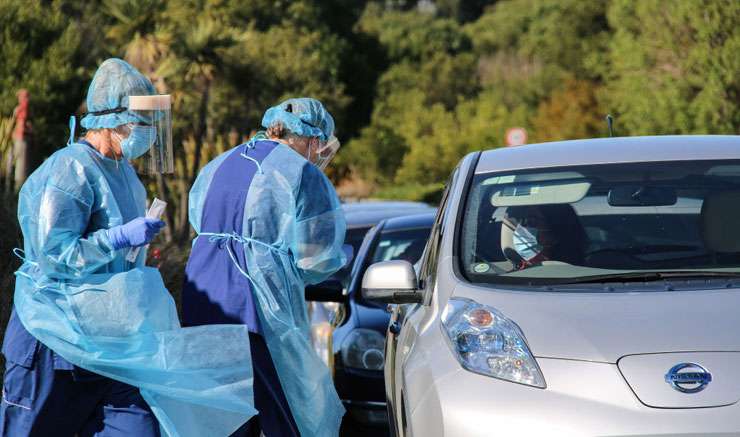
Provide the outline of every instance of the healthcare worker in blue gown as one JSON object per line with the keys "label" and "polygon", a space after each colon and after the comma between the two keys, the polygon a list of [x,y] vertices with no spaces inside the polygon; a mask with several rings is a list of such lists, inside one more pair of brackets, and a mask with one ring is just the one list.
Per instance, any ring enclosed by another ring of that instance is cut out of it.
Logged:
{"label": "healthcare worker in blue gown", "polygon": [[[135,121],[130,113],[92,110],[82,121],[82,125],[91,128],[85,137],[54,154],[30,177],[21,190],[19,214],[28,255],[35,254],[47,274],[59,278],[78,275],[85,271],[125,269],[124,260],[116,257],[116,250],[148,243],[165,224],[159,220],[143,218],[146,199],[145,190],[128,161],[147,151],[150,145],[130,135],[129,123]],[[13,309],[5,334],[2,351],[6,359],[0,427],[3,436],[50,436],[127,435],[150,436],[159,435],[159,426],[150,409],[136,388],[74,366],[34,337],[27,331]],[[155,91],[147,79],[137,76],[116,78],[128,94],[151,94]],[[29,202],[45,202],[47,208],[40,208],[41,219],[48,229],[29,229],[21,209]],[[28,199],[28,189],[50,176],[51,180],[44,181],[54,192],[46,191],[44,199]],[[115,205],[105,205],[97,192],[102,184],[110,188]],[[127,72],[125,66],[112,62],[101,66],[102,71]],[[73,224],[65,213],[79,214],[79,221]],[[85,211],[74,203],[89,201]],[[66,208],[58,204],[64,197],[69,199]],[[121,224],[108,226],[117,218]]]}
{"label": "healthcare worker in blue gown", "polygon": [[201,171],[190,193],[190,221],[197,233],[187,265],[183,294],[183,324],[194,325],[243,323],[248,327],[254,378],[254,401],[258,415],[233,435],[257,435],[261,432],[268,437],[337,435],[344,410],[334,388],[329,370],[310,345],[304,286],[322,281],[344,265],[346,258],[342,249],[345,232],[345,222],[335,190],[322,170],[340,146],[334,133],[334,121],[320,102],[309,98],[288,99],[265,112],[262,122],[266,132],[216,158]]}
{"label": "healthcare worker in blue gown", "polygon": [[6,330],[2,351],[6,360],[0,418],[1,436],[118,436],[227,437],[254,416],[250,355],[242,346],[250,341],[244,325],[220,325],[182,329],[173,300],[156,269],[145,266],[146,248],[133,255],[131,249],[148,244],[164,224],[159,220],[145,218],[146,192],[129,160],[149,161],[162,172],[171,158],[170,96],[156,96],[151,82],[130,65],[116,58],[102,62],[90,85],[87,97],[87,113],[81,123],[88,133],[76,139],[74,117],[70,123],[72,133],[67,145],[48,158],[26,181],[19,194],[18,217],[24,239],[24,250],[15,252],[25,261],[16,273],[13,313]]}

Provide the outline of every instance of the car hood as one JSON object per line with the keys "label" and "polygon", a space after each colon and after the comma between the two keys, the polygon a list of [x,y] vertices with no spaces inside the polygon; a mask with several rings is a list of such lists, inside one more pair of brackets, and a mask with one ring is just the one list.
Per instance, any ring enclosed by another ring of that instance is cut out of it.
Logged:
{"label": "car hood", "polygon": [[452,297],[465,297],[496,308],[520,327],[533,354],[537,357],[560,358],[615,363],[623,356],[663,352],[740,351],[740,288],[697,289],[693,286],[666,292],[665,285],[646,285],[643,291],[634,288],[620,292],[542,292],[501,290],[471,286],[457,286]]}

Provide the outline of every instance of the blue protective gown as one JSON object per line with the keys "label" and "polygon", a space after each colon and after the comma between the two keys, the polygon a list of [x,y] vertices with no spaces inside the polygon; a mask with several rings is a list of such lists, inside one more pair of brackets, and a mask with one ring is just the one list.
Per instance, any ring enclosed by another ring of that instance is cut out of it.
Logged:
{"label": "blue protective gown", "polygon": [[145,250],[133,264],[125,260],[129,249],[114,250],[107,236],[107,229],[144,214],[146,193],[130,164],[105,158],[87,145],[74,143],[50,156],[27,180],[20,193],[18,215],[24,237],[25,259],[17,274],[14,308],[22,325],[35,339],[75,366],[138,388],[156,416],[164,433],[173,436],[227,436],[255,414],[252,399],[252,380],[248,333],[244,325],[227,325],[181,328],[173,300],[167,291],[157,270],[144,266]]}
{"label": "blue protective gown", "polygon": [[[194,242],[186,268],[182,299],[183,315],[183,325],[188,326],[229,323],[244,323],[252,333],[259,333],[260,328],[250,282],[239,270],[246,270],[245,252],[237,240],[222,240],[215,244],[207,238],[198,238]],[[201,233],[223,233],[243,235],[244,210],[248,190],[257,171],[257,166],[249,163],[238,153],[232,153],[225,159],[214,173],[208,189],[200,219]],[[262,141],[257,143],[248,155],[260,164],[279,143]],[[237,262],[232,261],[232,254]]]}
{"label": "blue protective gown", "polygon": [[332,185],[323,173],[286,145],[268,140],[259,140],[234,148],[212,161],[201,171],[190,193],[190,221],[198,234],[188,264],[183,306],[186,322],[192,324],[240,322],[263,336],[277,372],[281,386],[301,435],[308,436],[329,436],[337,434],[344,410],[335,390],[329,370],[311,347],[304,294],[304,285],[322,281],[345,264],[345,256],[342,247],[345,231],[345,223],[338,199]]}
{"label": "blue protective gown", "polygon": [[[153,436],[159,435],[159,426],[151,411],[136,388],[77,368],[42,344],[25,329],[13,310],[5,332],[2,351],[7,361],[3,384],[3,402],[0,408],[0,435],[4,437],[16,435],[72,435],[78,432],[82,435],[90,435],[94,432],[99,432],[103,435],[115,435],[117,429],[126,429],[138,435]],[[133,219],[141,213],[138,207],[140,202],[128,200],[123,196],[129,196],[141,200],[143,187],[128,182],[137,179],[126,164],[112,173],[119,178],[111,181],[118,189],[122,214],[125,220]],[[100,156],[102,165],[114,167],[115,163]]]}

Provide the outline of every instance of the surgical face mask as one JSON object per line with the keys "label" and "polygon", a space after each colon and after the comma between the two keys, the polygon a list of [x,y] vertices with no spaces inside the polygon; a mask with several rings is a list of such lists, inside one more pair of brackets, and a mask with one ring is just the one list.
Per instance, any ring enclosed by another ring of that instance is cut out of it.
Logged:
{"label": "surgical face mask", "polygon": [[542,253],[544,247],[537,241],[538,229],[530,229],[518,224],[513,233],[513,248],[524,260],[528,261],[532,260]]}
{"label": "surgical face mask", "polygon": [[[145,130],[149,132],[149,146],[144,147],[145,142],[139,142],[146,139],[146,135],[142,132],[138,133],[137,142],[132,150],[132,156],[136,157],[144,155],[139,169],[150,174],[165,174],[174,172],[174,163],[172,131],[172,115],[171,110],[172,100],[170,95],[146,95],[144,96],[129,96],[129,111],[147,126],[138,126],[140,131]],[[152,149],[151,153],[145,154],[150,147]]]}
{"label": "surgical face mask", "polygon": [[123,156],[128,160],[133,160],[145,154],[151,147],[155,139],[153,126],[133,125],[128,136],[120,141],[120,145]]}

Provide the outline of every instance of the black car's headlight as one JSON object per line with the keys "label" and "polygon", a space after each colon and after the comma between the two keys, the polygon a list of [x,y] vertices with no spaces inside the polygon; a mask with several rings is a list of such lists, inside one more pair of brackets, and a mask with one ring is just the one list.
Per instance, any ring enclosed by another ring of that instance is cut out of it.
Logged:
{"label": "black car's headlight", "polygon": [[350,332],[343,342],[341,349],[341,353],[343,364],[347,367],[368,370],[383,370],[385,355],[384,357],[385,337],[380,333],[373,330],[361,328],[356,328]]}

